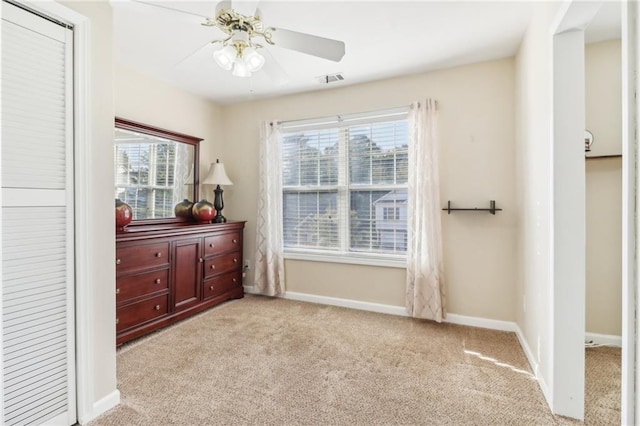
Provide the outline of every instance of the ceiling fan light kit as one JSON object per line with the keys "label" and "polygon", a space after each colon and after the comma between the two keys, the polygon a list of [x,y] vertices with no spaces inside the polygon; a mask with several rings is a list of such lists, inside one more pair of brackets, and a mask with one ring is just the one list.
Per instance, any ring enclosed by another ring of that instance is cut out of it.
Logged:
{"label": "ceiling fan light kit", "polygon": [[230,44],[214,52],[213,56],[216,63],[223,69],[229,71],[233,69],[232,74],[239,77],[250,77],[251,73],[259,71],[263,66],[265,62],[265,58],[253,47],[243,47],[236,44]]}
{"label": "ceiling fan light kit", "polygon": [[232,75],[239,77],[250,77],[253,73],[258,71],[264,66],[265,58],[257,50],[263,46],[253,42],[252,37],[261,37],[267,42],[272,44],[269,29],[264,32],[258,9],[253,17],[242,15],[231,9],[220,6],[226,3],[222,2],[217,10],[215,19],[208,18],[202,25],[216,27],[228,34],[230,36],[223,40],[216,40],[211,43],[222,43],[223,48],[216,51],[213,55],[215,62],[224,70],[232,70]]}

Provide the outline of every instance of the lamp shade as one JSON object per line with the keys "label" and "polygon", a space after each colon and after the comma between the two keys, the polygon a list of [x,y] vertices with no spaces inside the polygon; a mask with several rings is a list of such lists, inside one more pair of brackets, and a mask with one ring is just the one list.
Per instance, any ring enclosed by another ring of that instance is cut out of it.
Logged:
{"label": "lamp shade", "polygon": [[237,57],[239,58],[236,58],[233,64],[233,69],[232,74],[233,76],[242,77],[250,77],[251,73],[248,68],[247,65],[242,57]]}
{"label": "lamp shade", "polygon": [[216,163],[211,163],[209,171],[206,177],[202,182],[202,184],[221,185],[233,185],[233,184],[227,175],[225,170],[224,165],[217,160]]}
{"label": "lamp shade", "polygon": [[243,57],[245,61],[247,67],[250,72],[256,72],[260,70],[263,66],[265,62],[265,58],[253,47],[246,47],[243,52]]}
{"label": "lamp shade", "polygon": [[235,48],[231,45],[224,46],[225,47],[214,52],[213,55],[215,62],[222,68],[226,70],[231,70],[233,66],[234,60],[237,56]]}

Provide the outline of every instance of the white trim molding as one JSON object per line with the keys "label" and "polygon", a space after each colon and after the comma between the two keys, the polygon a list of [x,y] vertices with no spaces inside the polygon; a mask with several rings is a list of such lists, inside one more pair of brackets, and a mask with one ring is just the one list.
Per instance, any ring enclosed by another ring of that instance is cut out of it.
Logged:
{"label": "white trim molding", "polygon": [[121,399],[119,390],[116,389],[101,399],[93,403],[92,412],[91,416],[82,420],[79,424],[83,425],[96,418],[100,415],[115,407],[120,404],[120,399]]}
{"label": "white trim molding", "polygon": [[[319,304],[342,307],[386,314],[409,317],[404,306],[391,305],[325,296],[303,293],[286,291],[281,297],[286,299]],[[452,313],[446,315],[445,323],[455,324],[516,333],[517,326],[514,322],[461,315]],[[245,286],[245,292],[249,294],[257,294],[252,286]]]}
{"label": "white trim molding", "polygon": [[638,292],[638,273],[639,269],[638,242],[640,235],[640,219],[638,213],[640,196],[638,166],[638,129],[640,121],[640,108],[638,104],[637,92],[640,87],[640,17],[640,8],[638,2],[622,2],[622,53],[621,57],[622,79],[622,343],[621,424],[639,424],[638,408],[640,404],[640,369],[638,365],[640,347],[637,342],[637,337],[640,318],[637,314],[639,297]]}
{"label": "white trim molding", "polygon": [[[76,203],[76,282],[91,283],[92,263],[95,257],[93,253],[91,241],[91,218],[89,211],[91,180],[90,166],[91,160],[92,130],[90,108],[91,103],[90,92],[90,65],[91,28],[89,19],[85,17],[83,21],[76,21],[74,28],[75,98],[75,189],[76,199],[85,201]],[[94,319],[94,300],[93,285],[77,285],[76,290],[76,309],[77,313],[76,334],[77,358],[77,399],[78,421],[82,424],[95,415],[94,392],[94,365],[92,353],[95,347],[93,335]]]}
{"label": "white trim molding", "polygon": [[444,322],[454,324],[476,327],[509,332],[516,332],[516,326],[515,322],[491,319],[454,314],[447,314]]}
{"label": "white trim molding", "polygon": [[253,285],[243,285],[245,295],[246,294],[250,294],[259,295],[259,293],[255,290],[255,286]]}
{"label": "white trim molding", "polygon": [[539,373],[539,364],[537,360],[527,342],[522,331],[518,325],[514,323],[515,329],[515,333],[523,350],[535,377],[550,409],[551,409],[550,403],[552,400],[552,396],[551,391],[549,387],[546,383],[543,378]]}
{"label": "white trim molding", "polygon": [[394,268],[406,268],[407,264],[406,257],[402,256],[378,256],[372,255],[368,256],[364,255],[351,254],[315,253],[309,251],[303,252],[288,251],[284,253],[284,260],[298,260],[319,262],[338,263]]}
{"label": "white trim molding", "polygon": [[387,314],[399,316],[408,316],[404,307],[402,306],[398,306],[390,305],[339,298],[287,291],[281,298],[305,302],[341,307]]}
{"label": "white trim molding", "polygon": [[609,346],[618,347],[622,347],[622,337],[615,335],[610,335],[594,333],[587,332],[585,335],[585,341],[590,342],[596,345]]}

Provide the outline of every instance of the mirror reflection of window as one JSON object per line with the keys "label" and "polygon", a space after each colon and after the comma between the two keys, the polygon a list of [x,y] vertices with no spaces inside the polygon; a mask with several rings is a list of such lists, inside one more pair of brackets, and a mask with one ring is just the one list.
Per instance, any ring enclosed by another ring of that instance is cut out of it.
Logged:
{"label": "mirror reflection of window", "polygon": [[114,155],[115,163],[115,197],[127,203],[132,207],[134,214],[134,220],[166,218],[174,218],[174,206],[184,199],[194,200],[194,190],[193,165],[195,161],[195,146],[127,130],[116,128],[115,133]]}

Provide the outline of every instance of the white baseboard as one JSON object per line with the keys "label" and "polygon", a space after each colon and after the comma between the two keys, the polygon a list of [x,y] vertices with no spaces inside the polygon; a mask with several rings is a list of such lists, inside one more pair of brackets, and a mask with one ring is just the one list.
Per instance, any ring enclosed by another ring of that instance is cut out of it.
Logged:
{"label": "white baseboard", "polygon": [[622,347],[622,340],[621,336],[600,334],[587,332],[585,335],[585,341],[590,341],[598,345],[602,345],[618,347]]}
{"label": "white baseboard", "polygon": [[550,389],[543,378],[539,375],[539,364],[537,360],[527,342],[521,329],[517,324],[514,324],[515,328],[515,332],[521,346],[537,381],[549,408],[552,410],[552,395]]}
{"label": "white baseboard", "polygon": [[408,316],[404,307],[398,306],[359,301],[349,299],[345,299],[326,296],[322,296],[304,293],[292,292],[286,291],[281,298],[306,302],[342,307],[354,309],[401,316]]}
{"label": "white baseboard", "polygon": [[256,290],[254,285],[243,285],[244,291],[245,293],[250,294],[258,294]]}
{"label": "white baseboard", "polygon": [[510,332],[515,332],[517,327],[515,323],[510,321],[506,321],[467,316],[456,314],[447,314],[444,322],[468,326],[477,327]]}
{"label": "white baseboard", "polygon": [[[359,301],[354,300],[323,296],[294,292],[285,292],[282,298],[300,301],[335,306],[401,316],[408,316],[404,306],[398,306]],[[502,331],[515,332],[517,325],[513,322],[467,316],[456,314],[447,314],[446,318],[443,322]]]}
{"label": "white baseboard", "polygon": [[112,392],[98,401],[94,402],[93,406],[93,410],[90,416],[81,420],[80,424],[84,425],[104,413],[120,404],[120,393],[117,389]]}

